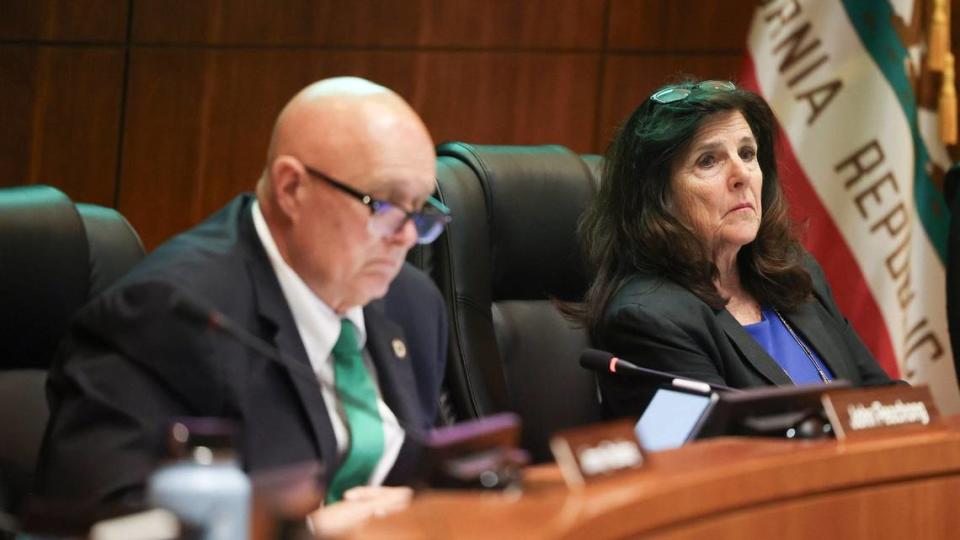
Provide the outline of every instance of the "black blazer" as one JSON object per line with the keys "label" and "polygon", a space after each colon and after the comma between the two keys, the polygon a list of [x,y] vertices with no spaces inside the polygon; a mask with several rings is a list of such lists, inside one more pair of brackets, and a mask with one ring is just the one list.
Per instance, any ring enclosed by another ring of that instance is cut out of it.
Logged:
{"label": "black blazer", "polygon": [[[38,490],[46,498],[65,499],[84,505],[139,503],[145,479],[165,453],[165,425],[176,416],[219,416],[234,419],[242,429],[237,447],[244,469],[254,471],[322,459],[329,474],[336,469],[336,441],[321,394],[290,311],[252,222],[250,195],[241,196],[200,225],[158,248],[128,275],[79,313],[50,372],[48,395],[52,412],[39,461]],[[364,307],[368,351],[374,362],[383,397],[402,424],[424,430],[432,424],[445,363],[447,330],[444,305],[438,290],[426,276],[406,264],[385,298]],[[187,298],[217,309],[241,326],[279,349],[299,370],[277,363],[177,312],[179,298]],[[386,483],[402,483],[412,470],[415,447],[409,436]],[[385,315],[386,304],[399,317],[395,323]]]}
{"label": "black blazer", "polygon": [[[599,347],[642,366],[676,374],[683,377],[739,388],[794,384],[783,370],[726,309],[715,310],[688,290],[665,278],[636,274],[617,292],[605,314],[603,327],[595,338]],[[838,309],[820,266],[809,255],[805,264],[813,282],[813,298],[794,310],[781,314],[820,356],[836,378],[849,380],[855,386],[888,382],[888,378]],[[605,374],[599,381],[607,412],[616,415],[638,415],[652,395],[652,389],[638,387],[635,382]]]}

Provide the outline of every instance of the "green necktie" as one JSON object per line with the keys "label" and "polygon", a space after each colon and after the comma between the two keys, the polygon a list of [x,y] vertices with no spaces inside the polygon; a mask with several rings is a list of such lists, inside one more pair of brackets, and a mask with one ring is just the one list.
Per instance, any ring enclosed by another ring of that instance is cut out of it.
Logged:
{"label": "green necktie", "polygon": [[329,483],[325,500],[329,503],[339,501],[347,489],[367,483],[384,450],[384,435],[381,418],[377,406],[377,393],[372,379],[364,364],[353,323],[347,319],[342,319],[340,336],[333,349],[335,384],[336,391],[345,414],[350,438],[348,451],[345,458]]}

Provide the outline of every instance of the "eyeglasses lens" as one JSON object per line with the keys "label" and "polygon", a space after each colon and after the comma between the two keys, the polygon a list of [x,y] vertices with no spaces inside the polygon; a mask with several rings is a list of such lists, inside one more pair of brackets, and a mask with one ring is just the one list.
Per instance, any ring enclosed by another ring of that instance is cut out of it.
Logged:
{"label": "eyeglasses lens", "polygon": [[444,215],[440,214],[414,214],[412,219],[417,231],[418,237],[417,244],[429,244],[437,238],[443,230],[445,224]]}
{"label": "eyeglasses lens", "polygon": [[675,87],[671,88],[668,88],[658,91],[651,96],[653,100],[662,104],[672,103],[686,98],[691,93],[691,89],[687,88],[680,88]]}
{"label": "eyeglasses lens", "polygon": [[730,81],[712,80],[702,81],[702,82],[698,84],[698,88],[703,89],[721,90],[726,91],[733,91],[736,87],[734,83]]}
{"label": "eyeglasses lens", "polygon": [[[652,95],[651,99],[662,104],[666,104],[676,102],[686,98],[692,93],[693,88],[678,86],[669,86],[659,90]],[[701,90],[728,91],[736,90],[735,84],[730,81],[708,80],[697,84],[695,88]]]}
{"label": "eyeglasses lens", "polygon": [[[414,224],[417,234],[417,244],[428,244],[437,238],[443,230],[446,223],[450,221],[450,216],[428,205],[423,210],[409,214],[409,218]],[[381,236],[388,236],[394,234],[407,222],[408,214],[399,208],[385,202],[380,202],[375,206],[369,222],[370,231]]]}

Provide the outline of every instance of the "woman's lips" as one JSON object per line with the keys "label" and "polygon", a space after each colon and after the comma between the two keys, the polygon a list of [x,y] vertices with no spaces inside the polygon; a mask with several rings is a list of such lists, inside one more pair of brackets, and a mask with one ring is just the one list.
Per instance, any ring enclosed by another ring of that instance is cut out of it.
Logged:
{"label": "woman's lips", "polygon": [[732,208],[728,213],[732,213],[743,209],[748,209],[753,210],[753,205],[750,203],[745,202],[737,205]]}

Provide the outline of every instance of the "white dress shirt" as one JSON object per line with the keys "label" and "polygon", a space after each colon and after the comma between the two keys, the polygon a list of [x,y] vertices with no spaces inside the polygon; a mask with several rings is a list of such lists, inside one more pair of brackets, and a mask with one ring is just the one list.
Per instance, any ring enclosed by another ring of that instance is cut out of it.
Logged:
{"label": "white dress shirt", "polygon": [[[336,437],[338,457],[342,460],[348,449],[349,435],[344,410],[336,395],[332,351],[340,333],[341,317],[311,291],[301,278],[282,258],[256,201],[252,204],[252,215],[257,234],[267,254],[290,309],[311,365],[318,379],[326,408]],[[372,472],[368,485],[381,485],[395,462],[404,440],[405,435],[395,416],[384,401],[380,390],[375,367],[365,347],[366,334],[362,306],[356,306],[347,310],[343,316],[353,322],[357,330],[358,345],[362,348],[364,364],[371,376],[376,390],[378,410],[383,421],[384,437],[384,453]]]}

